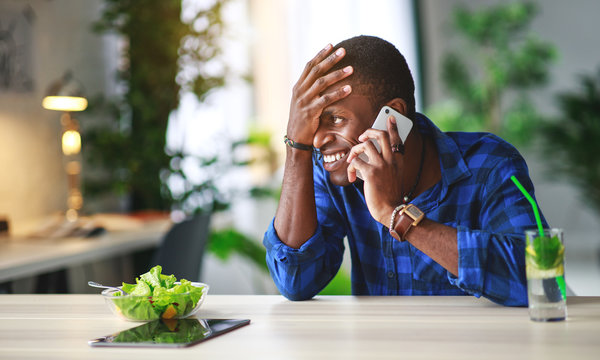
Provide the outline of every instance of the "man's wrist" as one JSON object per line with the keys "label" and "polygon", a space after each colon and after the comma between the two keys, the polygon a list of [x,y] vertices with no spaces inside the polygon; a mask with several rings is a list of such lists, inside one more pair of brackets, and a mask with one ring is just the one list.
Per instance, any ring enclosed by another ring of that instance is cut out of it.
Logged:
{"label": "man's wrist", "polygon": [[397,217],[398,213],[407,205],[403,204],[402,204],[395,208],[394,208],[390,217],[389,232],[391,236],[401,241],[401,239],[395,229],[396,225]]}
{"label": "man's wrist", "polygon": [[288,147],[301,150],[309,151],[313,152],[314,148],[312,144],[304,143],[299,142],[289,138],[287,134],[284,137],[284,142]]}
{"label": "man's wrist", "polygon": [[[311,164],[309,165],[305,165],[311,167],[312,169],[312,165],[314,156],[314,152],[305,151],[293,148],[286,145],[286,166],[291,166],[296,167],[301,165],[299,164]],[[311,177],[312,179],[312,174]]]}
{"label": "man's wrist", "polygon": [[425,216],[423,212],[413,204],[404,205],[404,204],[397,207],[392,214],[389,229],[390,235],[400,241],[405,241],[408,233],[412,228],[417,226],[422,221]]}

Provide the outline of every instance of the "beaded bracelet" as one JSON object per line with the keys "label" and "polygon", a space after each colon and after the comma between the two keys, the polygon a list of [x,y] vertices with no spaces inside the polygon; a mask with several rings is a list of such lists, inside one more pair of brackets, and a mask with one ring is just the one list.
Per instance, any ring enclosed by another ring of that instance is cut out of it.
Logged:
{"label": "beaded bracelet", "polygon": [[287,137],[287,135],[285,135],[284,138],[284,143],[288,146],[297,149],[301,150],[312,151],[314,150],[313,146],[308,145],[296,142],[295,142]]}
{"label": "beaded bracelet", "polygon": [[399,212],[406,207],[406,204],[401,204],[393,210],[390,221],[389,232],[391,236],[394,231],[395,233],[395,228],[394,228],[396,217]]}

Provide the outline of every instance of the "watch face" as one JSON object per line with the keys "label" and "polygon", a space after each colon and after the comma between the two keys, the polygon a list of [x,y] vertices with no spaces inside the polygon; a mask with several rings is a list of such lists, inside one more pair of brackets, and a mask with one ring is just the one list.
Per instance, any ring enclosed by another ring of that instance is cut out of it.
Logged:
{"label": "watch face", "polygon": [[420,209],[413,205],[412,205],[405,207],[404,212],[407,214],[414,220],[419,220],[424,214]]}

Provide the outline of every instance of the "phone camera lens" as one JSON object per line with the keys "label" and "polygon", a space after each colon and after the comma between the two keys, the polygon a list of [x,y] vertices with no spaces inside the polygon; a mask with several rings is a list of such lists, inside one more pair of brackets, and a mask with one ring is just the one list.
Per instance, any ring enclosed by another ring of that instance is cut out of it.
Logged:
{"label": "phone camera lens", "polygon": [[388,114],[389,114],[389,109],[385,109],[385,113]]}

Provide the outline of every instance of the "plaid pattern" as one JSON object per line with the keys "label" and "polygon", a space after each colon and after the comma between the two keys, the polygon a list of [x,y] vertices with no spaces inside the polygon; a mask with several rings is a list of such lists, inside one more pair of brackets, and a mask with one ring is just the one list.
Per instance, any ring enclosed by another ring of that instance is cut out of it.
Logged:
{"label": "plaid pattern", "polygon": [[488,133],[442,133],[425,115],[417,114],[418,130],[434,138],[439,152],[442,175],[442,180],[412,201],[430,219],[457,229],[459,260],[459,276],[455,277],[434,261],[409,243],[397,241],[389,235],[387,228],[372,218],[365,203],[361,183],[343,187],[332,185],[320,161],[315,160],[314,171],[315,192],[319,225],[314,235],[299,249],[292,249],[280,241],[271,222],[263,241],[267,251],[267,263],[275,283],[282,294],[292,300],[308,299],[317,294],[336,274],[341,264],[344,250],[343,238],[347,237],[351,253],[352,273],[352,292],[356,295],[466,295],[483,296],[503,305],[522,306],[527,304],[524,252],[524,229],[535,228],[535,219],[528,202],[509,178],[513,174],[533,196],[533,186],[524,160],[515,148],[496,136]]}

